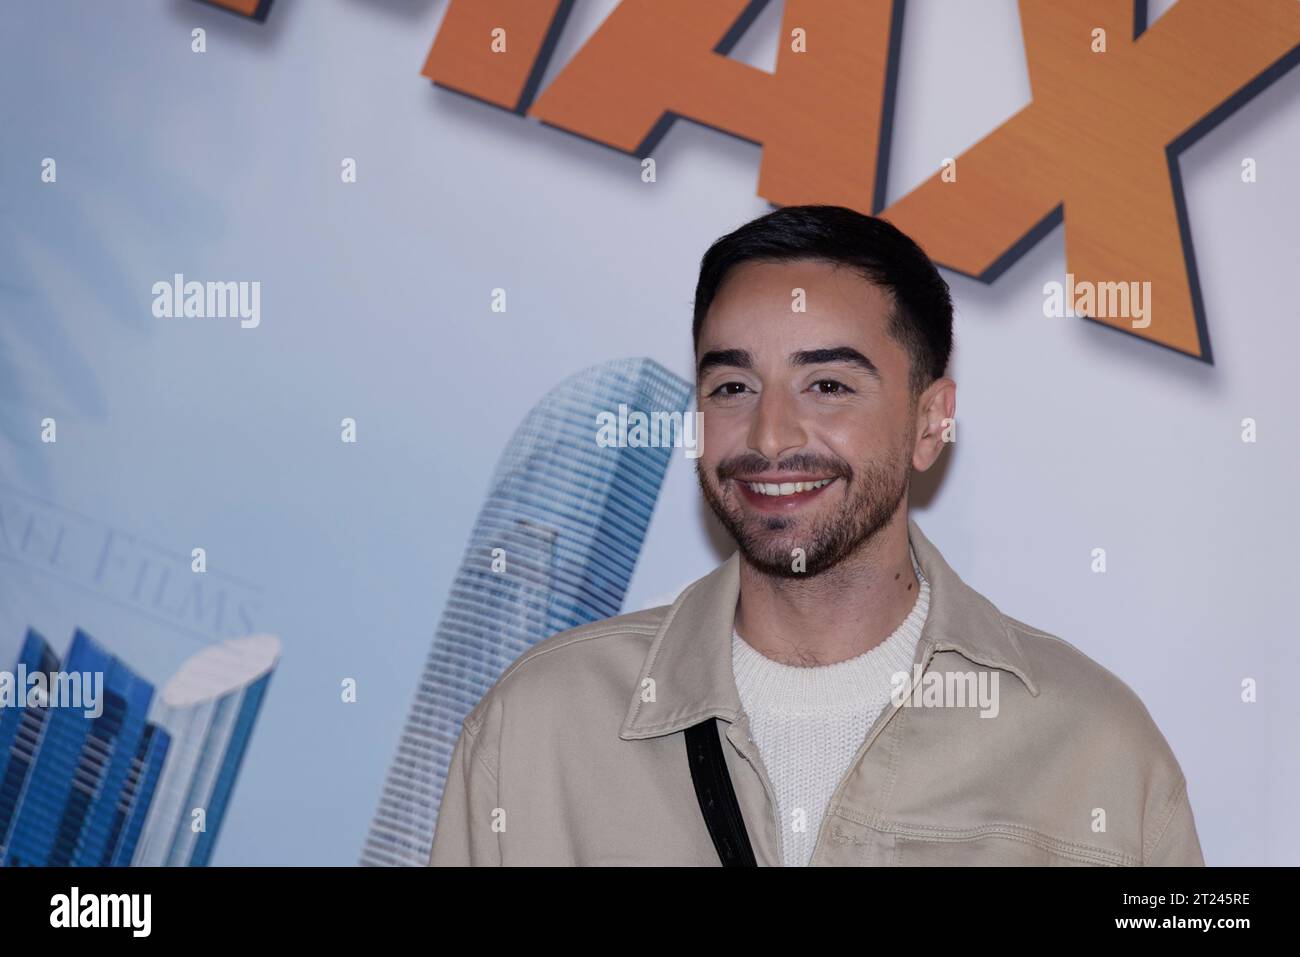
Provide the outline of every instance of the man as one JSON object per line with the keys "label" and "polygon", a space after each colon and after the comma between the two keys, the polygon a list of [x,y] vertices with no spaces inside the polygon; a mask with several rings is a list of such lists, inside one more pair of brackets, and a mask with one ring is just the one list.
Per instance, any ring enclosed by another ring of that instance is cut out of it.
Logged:
{"label": "man", "polygon": [[919,247],[888,223],[840,207],[806,206],[773,211],[715,242],[702,261],[695,302],[697,400],[706,428],[697,472],[704,497],[738,544],[738,552],[667,605],[592,623],[550,637],[516,660],[467,717],[452,760],[430,858],[433,865],[719,865],[1204,865],[1184,778],[1171,750],[1141,702],[1123,682],[1067,643],[1007,616],[962,581],[908,515],[909,476],[934,465],[952,431],[956,386],[945,374],[952,342],[952,307],[947,285]]}

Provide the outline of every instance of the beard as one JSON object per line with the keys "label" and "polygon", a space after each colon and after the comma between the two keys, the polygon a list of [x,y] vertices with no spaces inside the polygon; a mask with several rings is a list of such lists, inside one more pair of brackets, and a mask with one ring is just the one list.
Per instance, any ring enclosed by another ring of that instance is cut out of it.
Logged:
{"label": "beard", "polygon": [[[721,461],[714,470],[715,480],[710,480],[703,466],[697,463],[697,476],[702,492],[712,511],[732,536],[745,559],[760,572],[782,578],[809,578],[839,564],[867,543],[891,520],[908,491],[910,463],[899,451],[886,462],[870,462],[855,471],[843,459],[800,453],[783,460],[777,468],[757,453],[745,453]],[[736,475],[775,471],[807,472],[835,477],[846,486],[839,507],[814,517],[754,513],[747,510],[734,490],[724,498],[720,490],[724,482]],[[803,548],[805,555],[804,570],[795,571],[793,550]]]}

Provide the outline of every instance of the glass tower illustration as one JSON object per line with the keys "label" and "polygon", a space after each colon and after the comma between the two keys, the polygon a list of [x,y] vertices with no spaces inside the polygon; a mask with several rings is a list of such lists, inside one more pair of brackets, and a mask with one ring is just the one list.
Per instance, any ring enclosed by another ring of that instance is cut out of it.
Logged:
{"label": "glass tower illustration", "polygon": [[53,673],[78,680],[103,675],[98,714],[86,715],[88,697],[73,707],[54,694],[22,706],[0,708],[0,864],[11,866],[124,866],[130,863],[170,742],[168,733],[145,720],[155,689],[78,628],[62,665],[43,637],[29,628],[14,671]]}
{"label": "glass tower illustration", "polygon": [[528,414],[511,439],[498,464],[438,625],[361,857],[363,866],[426,866],[448,765],[465,716],[511,662],[538,642],[558,632],[619,613],[672,452],[670,435],[661,435],[657,447],[603,447],[597,440],[599,413],[619,414],[620,405],[642,413],[688,414],[691,384],[646,358],[610,361],[580,372],[555,387]]}
{"label": "glass tower illustration", "polygon": [[209,862],[253,728],[282,646],[273,635],[255,635],[226,641],[207,648],[187,660],[163,689],[154,720],[171,735],[172,744],[132,862],[139,866],[206,866]]}

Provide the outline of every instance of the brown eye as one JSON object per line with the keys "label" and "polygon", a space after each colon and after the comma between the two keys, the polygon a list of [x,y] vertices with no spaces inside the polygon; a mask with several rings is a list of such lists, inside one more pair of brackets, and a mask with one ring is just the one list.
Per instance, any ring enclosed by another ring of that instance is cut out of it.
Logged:
{"label": "brown eye", "polygon": [[814,387],[820,394],[829,395],[842,395],[847,394],[852,391],[842,383],[836,380],[820,380],[814,383]]}
{"label": "brown eye", "polygon": [[713,396],[732,396],[741,394],[747,388],[744,383],[738,382],[726,382],[716,388],[710,395]]}

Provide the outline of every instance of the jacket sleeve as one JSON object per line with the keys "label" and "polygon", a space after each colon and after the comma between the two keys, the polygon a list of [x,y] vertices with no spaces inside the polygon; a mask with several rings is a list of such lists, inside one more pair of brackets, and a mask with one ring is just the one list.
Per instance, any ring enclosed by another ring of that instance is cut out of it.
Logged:
{"label": "jacket sleeve", "polygon": [[476,734],[479,729],[467,719],[454,748],[437,818],[428,866],[498,866],[502,863],[498,835],[493,828],[494,810],[499,805],[496,775],[482,754]]}
{"label": "jacket sleeve", "polygon": [[1188,795],[1186,782],[1184,779],[1171,798],[1172,809],[1145,860],[1146,866],[1203,867],[1205,863],[1196,830],[1194,818]]}

